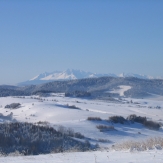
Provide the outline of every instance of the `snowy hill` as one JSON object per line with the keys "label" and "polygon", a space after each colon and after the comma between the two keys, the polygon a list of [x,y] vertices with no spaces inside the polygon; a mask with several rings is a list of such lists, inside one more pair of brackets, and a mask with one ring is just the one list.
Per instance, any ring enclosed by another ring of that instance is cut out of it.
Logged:
{"label": "snowy hill", "polygon": [[129,73],[122,73],[117,76],[122,77],[134,77],[142,79],[161,79],[161,77],[158,77],[156,78],[152,76],[139,74]]}
{"label": "snowy hill", "polygon": [[[73,80],[76,79],[93,78],[108,76],[111,77],[124,77],[122,78],[129,77],[134,77],[142,79],[155,79],[154,77],[145,75],[129,73],[123,73],[118,75],[111,73],[103,74],[105,73],[97,73],[87,72],[80,70],[68,69],[65,71],[55,71],[51,73],[46,72],[38,75],[31,79],[24,82],[18,83],[18,85],[30,85],[35,84],[33,85],[40,84],[41,84],[53,81]],[[157,78],[161,79],[161,77],[156,78],[159,79]]]}

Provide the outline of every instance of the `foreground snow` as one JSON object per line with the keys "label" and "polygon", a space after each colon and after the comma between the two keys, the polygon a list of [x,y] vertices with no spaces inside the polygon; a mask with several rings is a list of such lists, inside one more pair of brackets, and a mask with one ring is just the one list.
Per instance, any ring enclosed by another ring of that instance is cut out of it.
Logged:
{"label": "foreground snow", "polygon": [[3,163],[29,163],[110,163],[108,162],[113,163],[162,163],[163,161],[163,150],[151,150],[153,151],[139,152],[119,151],[106,151],[86,152],[82,152],[66,153],[50,154],[46,155],[30,156],[18,156],[0,157],[0,162]]}

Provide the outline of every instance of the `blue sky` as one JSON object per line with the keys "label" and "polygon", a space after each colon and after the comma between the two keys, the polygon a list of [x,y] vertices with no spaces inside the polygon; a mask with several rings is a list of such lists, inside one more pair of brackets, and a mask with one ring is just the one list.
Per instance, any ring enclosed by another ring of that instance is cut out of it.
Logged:
{"label": "blue sky", "polygon": [[63,70],[70,68],[100,73],[114,73],[118,74],[122,72],[130,72],[158,76],[163,76],[163,1],[159,0],[92,0],[16,0],[0,0],[0,77],[0,84],[12,84],[29,79],[38,74],[46,71],[51,72],[57,70]]}

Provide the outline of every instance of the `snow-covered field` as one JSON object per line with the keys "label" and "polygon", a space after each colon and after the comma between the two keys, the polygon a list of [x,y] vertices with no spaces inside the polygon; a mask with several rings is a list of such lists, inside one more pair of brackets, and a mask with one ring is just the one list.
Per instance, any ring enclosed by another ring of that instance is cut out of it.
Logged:
{"label": "snow-covered field", "polygon": [[[162,123],[163,121],[163,103],[160,96],[150,96],[153,98],[147,99],[134,99],[126,98],[118,99],[117,98],[118,102],[103,101],[95,100],[74,98],[64,97],[64,94],[52,94],[48,97],[28,96],[24,98],[20,97],[4,97],[0,98],[0,113],[4,115],[4,116],[8,115],[12,112],[13,114],[13,118],[18,121],[25,122],[30,122],[47,121],[55,128],[61,125],[70,128],[74,129],[75,132],[79,132],[89,139],[92,144],[96,144],[97,143],[103,148],[107,147],[108,148],[115,144],[120,143],[131,140],[141,141],[153,137],[163,137],[163,130],[162,128],[158,131],[148,129],[141,124],[136,123],[132,124],[112,124],[106,121],[110,116],[117,115],[122,116],[126,118],[129,114],[135,114],[138,116],[146,116],[150,120]],[[125,151],[108,151],[104,150],[103,152],[95,151],[97,152],[72,153],[56,154],[42,155],[38,156],[4,157],[6,158],[1,157],[0,162],[60,162],[99,162],[103,163],[108,162],[129,162],[163,162],[163,157],[161,157],[163,150],[156,150],[133,153]],[[115,129],[114,131],[101,132],[95,127],[98,125],[113,125]],[[13,103],[20,103],[22,107],[15,109],[9,109],[5,108],[6,105]],[[100,117],[104,121],[88,121],[87,118],[90,117]],[[121,87],[121,93],[131,88]],[[72,106],[75,105],[78,109],[73,109],[66,106]],[[107,142],[99,142],[99,139],[105,139]],[[0,122],[4,122],[7,120],[1,117]]]}

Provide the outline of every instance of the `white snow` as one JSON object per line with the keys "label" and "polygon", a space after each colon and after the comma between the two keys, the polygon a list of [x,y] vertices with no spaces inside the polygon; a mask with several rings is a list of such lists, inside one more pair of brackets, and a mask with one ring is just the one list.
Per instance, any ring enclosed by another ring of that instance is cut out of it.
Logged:
{"label": "white snow", "polygon": [[63,80],[68,79],[78,79],[73,75],[75,74],[69,73],[71,74],[67,74],[66,72],[61,73],[63,72],[59,73],[55,73],[47,76],[48,77],[41,78],[41,80],[61,80],[65,79]]}

